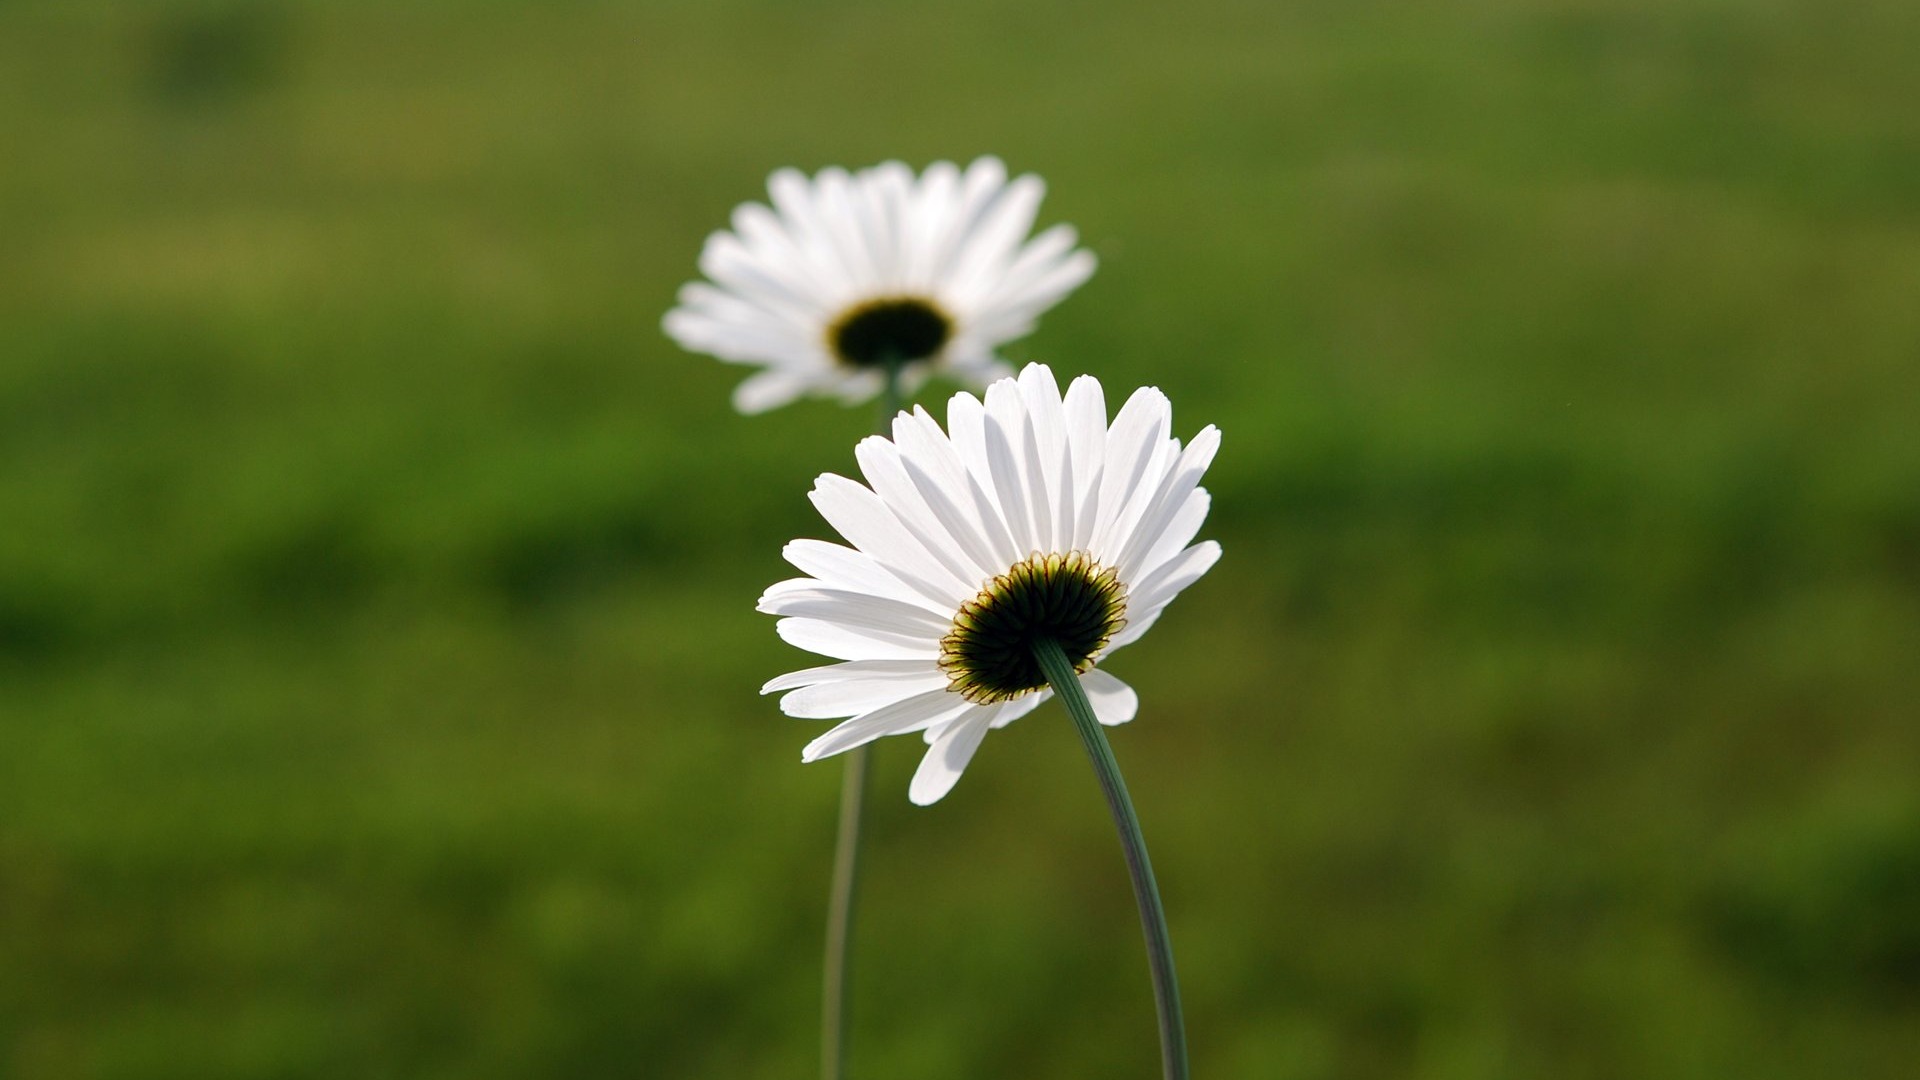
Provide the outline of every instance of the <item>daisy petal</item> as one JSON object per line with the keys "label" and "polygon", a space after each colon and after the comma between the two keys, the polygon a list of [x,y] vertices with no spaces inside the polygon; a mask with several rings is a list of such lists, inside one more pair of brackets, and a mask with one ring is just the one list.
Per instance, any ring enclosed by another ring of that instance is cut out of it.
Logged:
{"label": "daisy petal", "polygon": [[984,209],[977,224],[958,253],[952,273],[956,296],[962,307],[973,307],[985,302],[1010,264],[1014,250],[1031,227],[1045,191],[1045,184],[1036,176],[1024,175],[1008,183]]}
{"label": "daisy petal", "polygon": [[1079,676],[1082,689],[1086,692],[1098,720],[1102,725],[1115,726],[1126,723],[1135,717],[1138,707],[1138,697],[1135,691],[1123,681],[1098,668],[1094,668]]}
{"label": "daisy petal", "polygon": [[974,591],[953,570],[919,543],[874,492],[848,479],[829,473],[820,475],[810,498],[823,517],[856,549],[868,555],[894,575],[935,602],[956,605]]}
{"label": "daisy petal", "polygon": [[783,640],[801,649],[842,660],[875,660],[920,659],[930,662],[938,657],[937,640],[923,640],[856,628],[812,618],[785,617],[776,624],[776,631]]}
{"label": "daisy petal", "polygon": [[919,605],[937,614],[950,616],[951,610],[947,605],[934,603],[893,575],[868,555],[841,545],[810,539],[797,539],[783,547],[782,555],[788,562],[828,587],[861,592]]}
{"label": "daisy petal", "polygon": [[1189,547],[1159,568],[1142,581],[1135,594],[1141,607],[1151,609],[1163,606],[1176,595],[1203,575],[1216,563],[1221,554],[1220,545],[1210,540]]}
{"label": "daisy petal", "polygon": [[1112,524],[1141,483],[1156,452],[1161,450],[1170,421],[1170,403],[1157,389],[1148,387],[1137,390],[1123,406],[1108,432],[1097,506],[1097,518],[1088,548],[1100,554]]}
{"label": "daisy petal", "polygon": [[1128,539],[1114,557],[1123,575],[1131,579],[1136,578],[1147,553],[1163,533],[1172,525],[1174,517],[1186,506],[1188,496],[1195,488],[1216,453],[1220,443],[1220,432],[1210,424],[1198,434],[1163,478],[1152,498],[1144,507],[1139,518],[1128,530]]}
{"label": "daisy petal", "polygon": [[1039,538],[1034,522],[1031,492],[1021,467],[1026,439],[1026,418],[1023,403],[1013,382],[1001,381],[988,388],[984,435],[988,467],[1018,553],[1023,555],[1042,548],[1046,542]]}
{"label": "daisy petal", "polygon": [[1167,486],[1169,479],[1183,453],[1179,439],[1167,438],[1158,441],[1151,451],[1137,483],[1133,484],[1112,518],[1108,520],[1104,534],[1096,540],[1096,544],[1110,562],[1120,565],[1122,556],[1158,496]]}
{"label": "daisy petal", "polygon": [[971,394],[959,393],[950,398],[948,410],[948,429],[952,445],[968,476],[970,483],[969,492],[976,498],[976,505],[990,540],[997,545],[999,560],[1008,565],[1028,553],[1021,548],[997,489],[987,446],[985,405]]}
{"label": "daisy petal", "polygon": [[1107,423],[1103,391],[1098,379],[1084,375],[1072,380],[1063,403],[1073,480],[1074,526],[1068,544],[1069,550],[1085,550],[1090,544],[1097,511],[1097,496],[1101,480],[1107,437]]}
{"label": "daisy petal", "polygon": [[992,721],[992,726],[996,729],[1001,728],[1029,714],[1053,696],[1051,690],[1041,690],[1001,705],[999,713]]}
{"label": "daisy petal", "polygon": [[[943,516],[931,506],[909,475],[897,443],[877,435],[862,440],[856,447],[856,458],[869,485],[921,547],[941,562],[963,583],[992,573],[975,554],[982,546],[978,536],[967,536],[969,523],[956,515]],[[901,420],[910,419],[907,414],[901,414]]]}
{"label": "daisy petal", "polygon": [[1044,365],[1035,363],[1024,368],[1017,381],[1027,417],[1026,464],[1037,539],[1044,550],[1060,550],[1066,546],[1066,536],[1072,532],[1071,481],[1065,474],[1067,463],[1065,420],[1060,392],[1051,370]]}
{"label": "daisy petal", "polygon": [[927,750],[911,782],[908,798],[916,805],[927,806],[943,798],[953,787],[985,737],[997,708],[977,708],[949,722],[941,729]]}
{"label": "daisy petal", "polygon": [[846,721],[809,743],[803,750],[802,761],[809,762],[848,750],[887,735],[912,732],[949,720],[977,707],[955,694],[942,689],[922,693],[892,703]]}
{"label": "daisy petal", "polygon": [[736,410],[746,415],[758,414],[789,403],[803,394],[808,384],[808,379],[785,370],[775,368],[758,373],[738,385],[732,393],[732,402]]}
{"label": "daisy petal", "polygon": [[759,691],[763,695],[817,684],[862,679],[911,679],[921,675],[927,666],[923,660],[869,660],[845,662],[799,670],[769,680]]}
{"label": "daisy petal", "polygon": [[995,553],[1012,545],[997,514],[986,507],[984,496],[973,483],[949,441],[927,413],[917,407],[912,414],[904,413],[894,422],[895,440],[901,450],[901,463],[912,484],[929,507],[952,532],[980,572],[991,574],[1004,560]]}
{"label": "daisy petal", "polygon": [[937,669],[929,668],[910,679],[896,678],[874,678],[820,683],[795,689],[781,698],[780,707],[786,715],[799,718],[826,719],[859,715],[922,693],[946,689],[947,677]]}
{"label": "daisy petal", "polygon": [[1196,488],[1187,495],[1180,509],[1174,513],[1159,536],[1143,556],[1139,558],[1132,572],[1136,579],[1150,574],[1189,545],[1204,522],[1210,509],[1211,497],[1206,488]]}
{"label": "daisy petal", "polygon": [[805,579],[797,579],[785,588],[777,586],[768,590],[757,607],[762,613],[819,619],[854,628],[868,629],[906,638],[925,638],[936,641],[950,628],[950,620],[932,614],[922,607],[862,593],[808,586]]}

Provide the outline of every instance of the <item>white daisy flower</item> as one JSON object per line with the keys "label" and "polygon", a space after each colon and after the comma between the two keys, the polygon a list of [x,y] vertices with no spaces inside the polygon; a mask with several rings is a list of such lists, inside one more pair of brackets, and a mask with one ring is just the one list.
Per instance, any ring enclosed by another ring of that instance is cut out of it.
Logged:
{"label": "white daisy flower", "polygon": [[852,173],[832,167],[811,178],[784,168],[769,178],[772,207],[747,202],[733,211],[732,228],[709,236],[698,265],[710,281],[689,282],[663,323],[666,333],[686,349],[765,368],[736,387],[733,402],[742,413],[759,413],[807,395],[836,397],[853,404],[881,391],[888,365],[899,365],[902,389],[910,394],[935,370],[979,387],[1013,370],[993,353],[997,346],[1031,332],[1036,318],[1092,275],[1096,258],[1081,248],[1072,227],[1060,224],[1027,239],[1046,185],[1030,173],[1010,181],[1001,160],[982,156],[962,171],[950,162],[937,162],[918,177],[898,161]]}
{"label": "white daisy flower", "polygon": [[776,629],[787,643],[843,661],[775,677],[761,693],[784,692],[782,710],[795,718],[850,718],[806,746],[802,760],[815,761],[888,735],[923,731],[930,746],[909,788],[912,802],[928,805],[949,792],[987,732],[1027,714],[1052,695],[1030,644],[1043,635],[1059,641],[1104,725],[1126,723],[1138,709],[1135,691],[1095,665],[1148,630],[1171,600],[1215,564],[1221,549],[1211,540],[1188,546],[1209,511],[1210,496],[1198,483],[1220,444],[1218,430],[1208,425],[1185,448],[1171,435],[1171,405],[1157,388],[1138,389],[1108,426],[1102,387],[1092,376],[1076,378],[1063,399],[1050,369],[1036,364],[987,388],[984,403],[967,392],[952,396],[945,433],[923,408],[895,418],[892,439],[872,435],[855,452],[867,485],[830,473],[819,476],[810,499],[850,546],[802,538],[786,545],[784,557],[809,576],[779,582],[761,596],[759,610],[782,617]]}

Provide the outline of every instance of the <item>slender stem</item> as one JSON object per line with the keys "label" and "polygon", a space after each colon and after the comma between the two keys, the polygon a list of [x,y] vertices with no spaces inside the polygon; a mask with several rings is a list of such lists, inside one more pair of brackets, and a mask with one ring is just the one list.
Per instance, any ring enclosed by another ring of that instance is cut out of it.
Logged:
{"label": "slender stem", "polygon": [[1035,657],[1053,689],[1066,706],[1083,741],[1119,833],[1140,914],[1147,947],[1160,1033],[1164,1080],[1185,1080],[1189,1077],[1184,1026],[1172,951],[1165,915],[1140,826],[1115,757],[1076,674],[1058,643],[1048,638],[1034,643]]}
{"label": "slender stem", "polygon": [[[869,747],[863,746],[847,751],[830,892],[823,971],[821,1066],[823,1080],[844,1080],[849,1017],[849,989],[851,974],[851,946],[858,890],[864,802],[868,783]],[[901,404],[900,363],[890,358],[885,364],[885,375],[875,426],[876,434],[887,435]]]}
{"label": "slender stem", "polygon": [[875,427],[875,432],[884,436],[891,433],[893,420],[902,407],[903,397],[900,378],[903,365],[897,357],[889,356],[883,360],[885,378],[879,398],[879,404]]}
{"label": "slender stem", "polygon": [[826,935],[822,1016],[822,1077],[826,1080],[842,1080],[844,1070],[848,1015],[847,1001],[851,964],[850,944],[857,898],[862,817],[868,772],[868,747],[862,746],[846,753],[842,793]]}

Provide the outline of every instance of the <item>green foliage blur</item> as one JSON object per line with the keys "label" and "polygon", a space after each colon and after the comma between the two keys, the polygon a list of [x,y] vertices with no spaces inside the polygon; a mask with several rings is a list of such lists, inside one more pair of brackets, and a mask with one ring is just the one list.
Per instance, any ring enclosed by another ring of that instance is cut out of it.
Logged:
{"label": "green foliage blur", "polygon": [[[1199,1077],[1295,1080],[1914,1077],[1920,1031],[1920,6],[1891,0],[1355,0],[907,4],[754,0],[430,4],[20,1],[0,4],[0,1079],[17,1080],[621,1077],[788,1078],[814,1075],[820,927],[840,769],[797,760],[820,724],[783,718],[758,683],[805,662],[752,607],[789,537],[827,535],[803,496],[817,471],[848,471],[871,412],[812,402],[747,420],[726,405],[741,371],[677,350],[658,329],[704,238],[776,168],[1000,156],[1051,183],[1041,222],[1076,223],[1102,269],[1007,355],[1169,392],[1182,437],[1213,421],[1227,438],[1209,479],[1225,560],[1113,667],[1142,691],[1140,720],[1115,734],[1167,894]],[[1117,845],[1071,728],[1052,706],[991,738],[951,798],[923,811],[905,801],[918,741],[881,744],[858,962],[855,1077],[1149,1078],[1157,1067],[1144,955]]]}

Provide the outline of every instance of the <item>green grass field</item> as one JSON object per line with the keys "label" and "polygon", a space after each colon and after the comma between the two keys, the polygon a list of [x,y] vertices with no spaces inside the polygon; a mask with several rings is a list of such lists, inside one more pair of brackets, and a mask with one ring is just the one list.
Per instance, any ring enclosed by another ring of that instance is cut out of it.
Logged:
{"label": "green grass field", "polygon": [[[1262,1080],[1897,1080],[1920,1058],[1920,7],[1891,0],[1620,0],[907,6],[876,3],[16,3],[0,4],[0,1079],[13,1080],[623,1077],[784,1078],[813,1076],[819,937],[840,769],[797,760],[818,724],[783,718],[758,683],[805,662],[752,607],[790,537],[827,534],[803,496],[817,471],[846,471],[871,415],[816,402],[745,420],[725,403],[738,371],[673,348],[657,325],[708,233],[775,168],[999,155],[1051,182],[1041,220],[1075,222],[1102,269],[1008,356],[1169,392],[1181,436],[1217,422],[1227,439],[1208,480],[1225,560],[1114,666],[1142,692],[1141,719],[1115,734],[1167,893],[1198,1077]],[[1144,955],[1117,845],[1067,718],[1053,705],[990,739],[951,798],[923,811],[905,801],[919,743],[880,744],[855,1020],[855,1077],[1149,1078],[1157,1060]]]}

